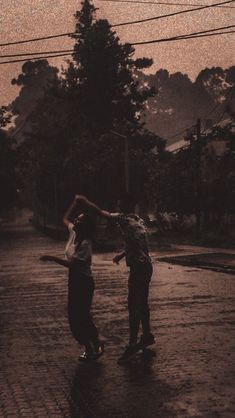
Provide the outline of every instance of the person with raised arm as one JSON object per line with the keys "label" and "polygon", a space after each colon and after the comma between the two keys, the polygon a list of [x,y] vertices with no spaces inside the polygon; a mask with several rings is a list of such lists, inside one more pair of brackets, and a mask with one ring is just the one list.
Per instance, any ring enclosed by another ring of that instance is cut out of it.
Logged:
{"label": "person with raised arm", "polygon": [[[128,292],[129,331],[129,343],[118,360],[119,363],[124,363],[133,357],[139,349],[144,348],[155,343],[155,339],[150,328],[150,313],[148,300],[149,296],[149,287],[153,271],[151,259],[148,252],[147,231],[144,220],[135,214],[135,202],[129,193],[123,195],[120,204],[120,213],[111,213],[98,207],[83,196],[77,196],[78,199],[92,209],[99,215],[103,217],[115,219],[120,227],[123,236],[125,247],[124,251],[114,257],[113,262],[118,264],[121,259],[125,258],[127,266],[129,267]],[[141,323],[143,333],[138,342],[138,335]]]}
{"label": "person with raised arm", "polygon": [[[104,344],[100,339],[98,331],[95,325],[90,312],[94,290],[94,282],[91,269],[92,257],[92,240],[95,230],[95,218],[97,213],[103,216],[108,215],[104,212],[102,214],[99,208],[83,196],[76,195],[72,203],[64,215],[63,222],[68,229],[69,235],[65,250],[65,259],[50,255],[45,255],[40,258],[43,261],[51,261],[68,268],[68,318],[71,331],[73,336],[79,344],[85,347],[85,352],[78,357],[82,361],[94,360],[100,357],[104,351]],[[73,214],[79,209],[85,213],[80,213],[78,217]]]}

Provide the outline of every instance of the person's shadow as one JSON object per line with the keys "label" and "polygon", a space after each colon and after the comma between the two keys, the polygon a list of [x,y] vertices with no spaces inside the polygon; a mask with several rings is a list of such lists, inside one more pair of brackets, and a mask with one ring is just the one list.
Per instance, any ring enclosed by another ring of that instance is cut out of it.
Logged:
{"label": "person's shadow", "polygon": [[165,403],[166,399],[170,400],[177,395],[178,389],[170,386],[159,378],[157,373],[155,359],[151,357],[142,359],[121,366],[116,363],[103,362],[79,363],[74,373],[71,387],[70,406],[70,418],[91,418],[95,417],[110,418],[118,418],[122,417],[137,418],[143,417],[150,418],[175,417],[174,413],[168,410]]}
{"label": "person's shadow", "polygon": [[75,371],[73,378],[71,387],[70,406],[70,418],[77,418],[84,417],[91,418],[96,417],[101,415],[97,414],[97,410],[99,407],[97,400],[99,394],[97,392],[97,387],[100,387],[98,382],[102,376],[102,372],[104,365],[100,362],[92,362],[90,363],[79,363]]}
{"label": "person's shadow", "polygon": [[154,357],[150,355],[146,355],[132,362],[125,364],[124,369],[125,375],[123,379],[125,383],[125,389],[122,393],[122,402],[125,413],[124,417],[133,418],[164,418],[162,417],[172,418],[177,415],[171,410],[169,410],[166,404],[166,399],[171,399],[178,395],[178,389],[171,386],[159,378],[158,375]]}

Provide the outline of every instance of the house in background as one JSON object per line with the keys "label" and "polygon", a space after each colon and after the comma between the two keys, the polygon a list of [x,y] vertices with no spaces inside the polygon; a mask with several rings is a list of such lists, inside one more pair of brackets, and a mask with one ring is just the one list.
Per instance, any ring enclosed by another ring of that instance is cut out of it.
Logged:
{"label": "house in background", "polygon": [[[230,139],[223,136],[223,132],[226,128],[230,128],[231,132],[235,135],[235,120],[231,118],[227,118],[207,129],[203,130],[200,134],[202,149],[218,158],[220,158],[229,150],[230,146]],[[189,147],[193,142],[197,141],[197,135],[194,128],[193,130],[187,132],[187,135],[191,136],[191,140],[183,138],[172,144],[166,147],[166,150],[170,152],[176,153],[180,151]],[[235,152],[235,143],[232,148]],[[216,132],[217,130],[217,136],[215,132]]]}
{"label": "house in background", "polygon": [[187,138],[180,140],[166,148],[168,152],[180,157],[177,161],[182,161],[183,154],[190,160],[187,169],[193,172],[193,176],[192,187],[195,191],[195,196],[198,196],[199,207],[201,222],[206,225],[208,222],[215,223],[216,219],[220,223],[228,225],[235,225],[235,207],[234,203],[235,195],[235,120],[230,117],[221,121],[207,129],[202,129],[200,125],[187,132]]}
{"label": "house in background", "polygon": [[235,141],[235,121],[230,118],[227,118],[215,125],[211,128],[205,131],[205,139],[206,137],[205,146],[209,154],[213,154],[217,158],[221,158],[226,152],[230,150],[232,145],[233,151],[235,151],[235,144],[231,144],[231,137],[226,136],[224,133],[224,129],[229,129],[234,136],[234,143]]}

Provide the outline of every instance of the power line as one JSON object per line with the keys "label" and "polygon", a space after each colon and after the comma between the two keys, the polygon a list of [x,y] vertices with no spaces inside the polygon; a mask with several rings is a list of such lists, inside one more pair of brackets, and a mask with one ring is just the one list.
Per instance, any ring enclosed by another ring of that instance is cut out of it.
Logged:
{"label": "power line", "polygon": [[188,34],[181,35],[168,38],[163,38],[154,40],[135,42],[131,43],[131,45],[142,45],[156,43],[166,42],[173,41],[177,41],[189,39],[198,38],[209,36],[222,35],[232,33],[234,33],[235,31],[229,31],[214,33],[207,33],[210,32],[214,32],[217,30],[225,29],[231,27],[235,27],[235,25],[232,25],[228,27],[223,27],[204,31],[196,32]]}
{"label": "power line", "polygon": [[[149,4],[157,6],[159,5],[176,6],[186,6],[190,7],[205,6],[205,4],[186,3],[178,3],[164,2],[160,1],[160,2],[151,1],[147,0],[148,1],[136,0],[98,0],[96,1],[105,2],[121,3],[138,4]],[[235,8],[235,6],[225,6],[221,5],[223,6],[216,6],[214,7],[225,8]]]}
{"label": "power line", "polygon": [[[115,27],[128,25],[138,23],[142,23],[153,20],[156,20],[181,14],[205,9],[219,6],[234,2],[235,0],[227,0],[227,1],[205,6],[197,7],[198,8],[184,10],[168,14],[158,16],[151,18],[136,21],[119,23],[121,24],[110,25],[110,27]],[[65,33],[54,35],[49,35],[47,36],[28,39],[17,41],[8,42],[4,43],[0,43],[0,47],[15,45],[19,44],[30,43],[38,41],[51,39],[56,38],[70,36],[78,34],[75,32],[67,32],[69,33]]]}
{"label": "power line", "polygon": [[[199,38],[209,36],[222,35],[226,34],[235,33],[235,29],[234,31],[229,31],[214,33],[202,33],[200,32],[192,34],[176,36],[176,37],[158,39],[156,40],[145,41],[141,42],[131,43],[131,45],[140,45],[154,43],[168,42],[175,41],[180,41],[190,39]],[[49,52],[44,52],[44,54],[46,54],[50,53],[51,55],[43,55],[35,57],[22,59],[16,60],[4,61],[0,61],[0,65],[5,64],[15,63],[19,62],[23,62],[31,60],[35,60],[60,57],[66,56],[70,56],[74,54],[74,50],[67,50],[67,53],[63,53],[57,54],[53,54],[53,51]],[[217,29],[212,29],[211,31],[214,31]],[[34,54],[30,54],[30,56],[32,55],[36,55]],[[26,54],[21,54],[24,55],[28,55]],[[208,32],[210,32],[210,31],[209,29]],[[43,52],[40,53],[43,54]],[[19,56],[21,55],[20,53]]]}
{"label": "power line", "polygon": [[[176,38],[187,37],[189,36],[202,34],[210,32],[214,32],[220,30],[229,29],[235,27],[235,23],[234,25],[229,25],[221,27],[211,29],[195,32],[189,34],[179,35],[174,37],[168,38],[171,39]],[[229,33],[228,31],[227,33]]]}
{"label": "power line", "polygon": [[167,139],[171,139],[176,137],[182,134],[188,130],[194,127],[196,125],[191,125],[193,126],[187,127],[183,130],[176,133],[172,135],[167,137]]}
{"label": "power line", "polygon": [[[186,132],[195,127],[195,124],[192,125],[185,128],[185,129],[170,136],[168,136],[168,139],[171,139],[176,137]],[[220,104],[218,103],[216,103],[212,108],[208,114],[202,119],[208,119],[209,115],[210,117],[212,113],[213,114],[216,109]],[[206,130],[206,129],[201,133],[203,134]]]}
{"label": "power line", "polygon": [[144,19],[126,22],[121,23],[117,24],[111,25],[111,27],[117,27],[129,25],[142,23],[165,18],[182,14],[188,13],[192,13],[192,12],[206,9],[215,7],[217,6],[226,4],[234,2],[235,0],[227,0],[224,2],[222,2],[204,6],[198,7],[193,9],[189,9],[183,10],[168,14],[158,16]]}
{"label": "power line", "polygon": [[[222,120],[224,115],[226,111],[226,106],[228,106],[232,99],[235,92],[235,85],[233,85],[228,95],[228,96],[223,104],[224,104],[224,109],[222,113],[222,114],[217,121],[212,124],[210,128],[207,128],[202,131],[201,134],[203,134],[217,124]],[[168,139],[170,139],[174,138],[195,127],[195,124],[194,124],[189,127],[186,127],[185,129],[170,136],[168,136]],[[212,115],[215,111],[215,110],[222,104],[217,102],[212,108],[207,115],[203,118],[204,120],[208,119],[208,117]]]}
{"label": "power line", "polygon": [[[231,89],[228,94],[227,98],[226,98],[224,103],[222,103],[223,107],[221,115],[217,121],[213,123],[211,127],[209,129],[210,129],[214,126],[218,125],[223,119],[227,109],[228,104],[229,105],[233,98],[233,96],[235,92],[235,86],[234,84],[231,88]],[[217,103],[214,109],[210,112],[208,116],[216,110],[216,108],[221,104]],[[209,130],[207,129],[206,129],[202,132],[202,134],[207,133],[205,132]],[[226,96],[226,93],[225,94]]]}
{"label": "power line", "polygon": [[[210,115],[210,117],[211,117],[219,106],[222,104],[218,102],[217,102],[206,116],[205,118],[204,116],[204,119],[208,119]],[[204,133],[204,132],[205,131],[201,132]]]}
{"label": "power line", "polygon": [[17,57],[30,56],[46,54],[53,54],[70,53],[72,52],[71,48],[70,50],[63,50],[47,51],[43,51],[27,53],[13,54],[0,55],[0,59],[3,58],[10,58]]}
{"label": "power line", "polygon": [[[212,29],[205,30],[182,35],[174,36],[174,37],[158,39],[159,40],[144,41],[142,42],[152,43],[171,41],[176,40],[180,40],[181,38],[185,39],[193,37],[199,37],[196,35],[200,35],[208,33],[217,31],[226,29],[230,29],[235,27],[235,23],[234,25],[229,25]],[[17,57],[30,56],[46,54],[52,54],[73,53],[73,50],[69,49],[71,50],[61,50],[47,51],[43,51],[28,53],[12,54],[0,55],[0,59],[3,58],[10,58]],[[229,33],[233,33],[233,31],[227,31],[225,32],[220,32],[215,35],[217,35]],[[134,44],[138,44],[140,43],[136,43]]]}
{"label": "power line", "polygon": [[2,43],[1,42],[0,47],[14,45],[18,44],[29,43],[37,41],[45,40],[50,39],[62,37],[73,35],[76,33],[72,33],[70,32],[68,33],[64,33],[55,35],[51,35],[42,37],[33,38],[24,40],[8,42],[6,43]]}
{"label": "power line", "polygon": [[53,55],[33,57],[29,59],[22,59],[16,60],[4,61],[0,62],[0,65],[14,63],[20,62],[24,62],[32,60],[37,60],[51,58],[61,57],[70,56],[72,55],[72,50],[71,53],[69,53]]}
{"label": "power line", "polygon": [[215,36],[228,34],[235,33],[235,30],[230,30],[232,31],[226,31],[215,33],[211,33],[198,35],[194,35],[190,36],[191,35],[184,36],[180,36],[173,38],[166,39],[169,41],[178,41],[182,40],[193,39],[205,37]]}

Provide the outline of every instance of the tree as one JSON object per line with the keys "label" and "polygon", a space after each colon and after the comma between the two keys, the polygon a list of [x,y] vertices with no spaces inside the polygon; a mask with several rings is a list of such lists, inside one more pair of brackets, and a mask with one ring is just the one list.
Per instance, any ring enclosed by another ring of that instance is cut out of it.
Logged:
{"label": "tree", "polygon": [[[143,119],[150,130],[160,136],[169,140],[169,144],[174,142],[178,139],[182,139],[182,133],[185,129],[193,124],[198,117],[204,118],[211,110],[215,104],[214,100],[207,91],[203,85],[191,81],[187,75],[179,72],[170,75],[167,70],[161,69],[154,74],[147,75],[139,73],[139,78],[157,91],[157,95],[149,98],[146,103],[146,107]],[[217,118],[216,114],[213,114],[213,118]]]}
{"label": "tree", "polygon": [[[82,113],[84,124],[84,128],[88,130],[94,140],[104,133],[115,127],[119,128],[124,123],[128,122],[139,127],[138,118],[138,114],[143,108],[143,103],[149,96],[153,94],[153,89],[146,88],[140,91],[138,81],[134,78],[133,73],[134,69],[149,67],[152,63],[151,59],[133,60],[134,48],[129,44],[121,44],[119,39],[111,29],[110,25],[107,20],[95,20],[95,7],[87,0],[82,3],[82,9],[75,14],[76,22],[76,28],[73,37],[75,41],[73,58],[75,63],[70,65],[70,73],[72,68],[76,77],[76,81],[78,105]],[[74,90],[74,76],[72,86]]]}
{"label": "tree", "polygon": [[195,82],[196,85],[201,87],[206,90],[216,103],[221,115],[221,110],[225,112],[229,110],[234,114],[235,106],[234,92],[235,76],[235,65],[226,69],[222,69],[221,67],[217,67],[207,68],[201,71],[198,75]]}
{"label": "tree", "polygon": [[[130,44],[121,44],[119,39],[112,30],[107,20],[95,20],[95,8],[89,1],[85,0],[82,4],[82,10],[76,13],[76,25],[75,34],[71,36],[75,39],[74,54],[73,53],[74,63],[70,63],[66,77],[66,84],[69,91],[71,85],[72,94],[77,104],[79,124],[78,131],[79,141],[83,141],[83,150],[89,163],[89,168],[84,168],[86,181],[90,178],[89,185],[85,185],[81,175],[84,189],[89,190],[93,189],[94,198],[105,189],[106,196],[117,194],[123,186],[123,168],[124,146],[121,140],[109,133],[112,129],[129,137],[130,159],[133,155],[132,148],[136,148],[138,142],[147,142],[151,135],[144,130],[139,116],[148,97],[154,95],[154,89],[148,87],[143,88],[133,74],[137,69],[149,67],[152,63],[152,59],[133,59],[134,49]],[[142,148],[142,155],[149,152]],[[78,144],[77,153],[80,149]]]}
{"label": "tree", "polygon": [[227,88],[225,81],[225,71],[220,67],[213,67],[211,68],[207,68],[201,71],[198,75],[196,79],[196,83],[203,86],[211,96],[215,98],[216,101],[221,99],[222,94],[223,95]]}
{"label": "tree", "polygon": [[8,107],[6,106],[2,106],[0,109],[0,129],[6,127],[7,124],[10,123],[12,116],[12,115]]}
{"label": "tree", "polygon": [[1,209],[0,213],[5,216],[9,210],[13,207],[16,202],[17,198],[17,185],[16,176],[15,153],[13,149],[13,145],[11,140],[4,129],[11,120],[11,114],[6,106],[0,107],[0,185],[1,205]]}
{"label": "tree", "polygon": [[16,78],[12,79],[12,84],[21,87],[18,97],[11,103],[10,107],[14,115],[16,115],[15,124],[15,128],[11,133],[19,142],[25,139],[25,133],[31,129],[30,124],[30,116],[37,105],[39,100],[43,97],[47,88],[57,79],[58,69],[50,66],[47,60],[37,60],[35,61],[28,61],[23,64],[22,69],[22,73]]}
{"label": "tree", "polygon": [[148,129],[160,136],[167,139],[169,144],[173,143],[182,138],[185,130],[189,127],[195,124],[196,118],[201,118],[206,129],[216,123],[224,112],[230,112],[231,116],[235,114],[235,96],[234,92],[235,72],[235,67],[233,66],[227,69],[223,69],[219,67],[206,68],[200,72],[194,82],[185,74],[179,72],[171,74],[165,69],[160,69],[154,74],[148,74],[138,71],[138,78],[140,82],[147,84],[151,87],[155,88],[158,94],[148,99],[142,117]]}
{"label": "tree", "polygon": [[204,211],[213,215],[214,221],[220,228],[224,223],[224,217],[234,214],[235,200],[235,159],[234,150],[235,138],[233,124],[234,126],[234,121],[223,126],[217,125],[207,134],[206,141],[216,141],[216,143],[222,140],[224,148],[223,155],[216,155],[216,153],[210,152],[204,152],[204,157],[206,170],[203,173],[205,191],[204,202]]}
{"label": "tree", "polygon": [[[41,97],[30,117],[31,131],[22,149],[28,163],[29,173],[27,179],[31,178],[36,195],[35,202],[40,201],[37,207],[45,206],[51,208],[56,205],[60,214],[72,194],[79,191],[87,194],[92,198],[107,204],[116,198],[124,188],[124,143],[109,132],[113,129],[128,137],[130,159],[134,158],[135,163],[130,163],[132,189],[138,170],[145,164],[145,169],[141,169],[144,174],[147,168],[148,158],[155,146],[163,146],[163,141],[146,130],[140,120],[140,115],[146,99],[154,94],[154,89],[141,87],[134,75],[134,70],[147,67],[153,63],[151,59],[133,59],[134,49],[130,44],[121,44],[119,39],[112,30],[107,20],[95,20],[95,8],[89,1],[85,0],[80,11],[75,14],[76,23],[75,34],[71,36],[75,41],[73,57],[74,61],[69,61],[60,78],[56,77]],[[147,179],[145,175],[139,183],[139,193],[145,189]],[[53,204],[53,199],[58,201]]]}

